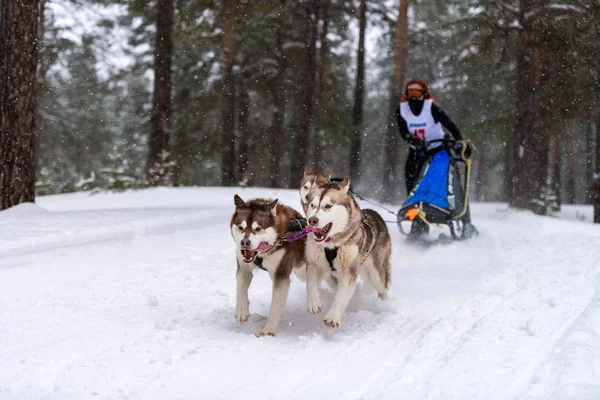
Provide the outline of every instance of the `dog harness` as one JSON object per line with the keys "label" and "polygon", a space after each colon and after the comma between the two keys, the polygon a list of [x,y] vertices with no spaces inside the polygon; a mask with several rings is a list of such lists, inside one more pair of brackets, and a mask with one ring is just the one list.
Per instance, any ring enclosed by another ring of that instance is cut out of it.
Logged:
{"label": "dog harness", "polygon": [[[293,217],[290,221],[287,228],[287,234],[283,237],[277,239],[273,245],[273,247],[280,247],[285,242],[293,242],[303,238],[309,233],[303,229],[307,226],[307,220],[304,218],[299,218]],[[263,258],[260,256],[256,256],[253,263],[256,266],[264,271],[268,271],[263,265]],[[332,257],[335,258],[335,255]]]}
{"label": "dog harness", "polygon": [[[340,247],[328,248],[327,247],[323,250],[325,250],[325,255],[330,267],[332,272],[336,272],[336,268],[334,266],[334,261],[337,256],[338,251]],[[363,212],[362,216],[362,220],[361,223],[365,225],[368,225],[367,221],[367,217]]]}
{"label": "dog harness", "polygon": [[[304,229],[307,224],[306,219],[301,219],[293,218],[293,219],[288,226],[288,232],[295,233],[294,231],[299,231],[304,233],[308,233]],[[337,256],[338,251],[340,247],[328,248],[327,247],[324,249],[326,258],[332,272],[335,272],[334,261]],[[259,256],[256,256],[253,263],[260,269],[264,271],[268,271],[263,265],[263,258]],[[288,234],[288,241],[293,241],[305,236],[305,234],[300,237],[296,238]],[[363,212],[362,217],[362,224],[368,225],[367,222],[367,217]],[[278,244],[281,245],[281,242]]]}
{"label": "dog harness", "polygon": [[334,266],[334,261],[337,256],[338,251],[338,247],[330,248],[325,247],[325,252],[326,258],[328,262],[332,272],[336,271],[335,267]]}
{"label": "dog harness", "polygon": [[259,256],[256,256],[254,260],[254,264],[259,268],[265,271],[269,271],[263,266],[263,258]]}

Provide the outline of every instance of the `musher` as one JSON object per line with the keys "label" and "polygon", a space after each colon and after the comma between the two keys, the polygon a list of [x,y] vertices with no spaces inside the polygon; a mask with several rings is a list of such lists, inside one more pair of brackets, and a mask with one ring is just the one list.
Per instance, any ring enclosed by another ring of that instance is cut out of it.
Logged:
{"label": "musher", "polygon": [[[416,186],[422,168],[427,160],[428,156],[443,148],[444,144],[443,140],[445,136],[442,126],[446,128],[456,140],[463,140],[463,136],[457,126],[447,114],[438,106],[434,103],[434,99],[425,82],[418,79],[410,79],[405,86],[405,92],[396,112],[399,131],[401,136],[409,145],[409,152],[405,167],[405,181],[408,196]],[[463,219],[466,229],[471,229],[469,208]],[[470,157],[473,149],[469,141],[466,145],[465,156]],[[427,226],[423,226],[410,236],[429,230]]]}

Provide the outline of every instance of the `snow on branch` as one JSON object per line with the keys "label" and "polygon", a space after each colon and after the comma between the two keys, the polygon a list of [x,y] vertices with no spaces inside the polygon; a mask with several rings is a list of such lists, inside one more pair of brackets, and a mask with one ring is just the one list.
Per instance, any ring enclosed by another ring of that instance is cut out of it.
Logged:
{"label": "snow on branch", "polygon": [[282,45],[282,49],[286,50],[289,49],[297,48],[300,49],[304,49],[306,48],[306,44],[302,42],[287,42]]}

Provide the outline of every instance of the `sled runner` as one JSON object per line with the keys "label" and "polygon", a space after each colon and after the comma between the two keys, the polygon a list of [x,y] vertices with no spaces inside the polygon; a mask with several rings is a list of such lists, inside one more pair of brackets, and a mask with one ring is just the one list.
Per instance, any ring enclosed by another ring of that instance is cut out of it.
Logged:
{"label": "sled runner", "polygon": [[[449,242],[468,239],[478,232],[471,223],[468,202],[471,160],[467,150],[468,140],[456,141],[452,139],[446,138],[429,142],[429,144],[442,141],[443,145],[429,151],[429,157],[422,168],[417,185],[413,189],[397,214],[397,221],[400,231],[411,239],[420,239],[425,237],[431,225],[445,225],[449,227],[452,238],[444,234],[435,242]],[[405,230],[410,224],[410,232]]]}

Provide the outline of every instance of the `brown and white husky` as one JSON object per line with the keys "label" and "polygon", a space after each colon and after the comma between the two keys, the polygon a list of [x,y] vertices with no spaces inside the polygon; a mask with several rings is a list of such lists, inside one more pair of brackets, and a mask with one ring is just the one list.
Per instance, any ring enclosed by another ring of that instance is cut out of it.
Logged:
{"label": "brown and white husky", "polygon": [[290,220],[303,217],[295,210],[282,204],[278,204],[278,200],[254,199],[246,202],[237,195],[234,196],[235,209],[230,224],[231,233],[236,245],[237,275],[237,294],[235,318],[240,323],[247,321],[250,315],[249,308],[248,289],[252,281],[254,268],[260,268],[268,272],[273,282],[272,302],[267,323],[264,329],[256,336],[276,335],[281,318],[283,314],[290,284],[290,275],[293,270],[300,279],[305,280],[306,264],[305,253],[306,239],[303,238],[290,243],[285,237]]}

